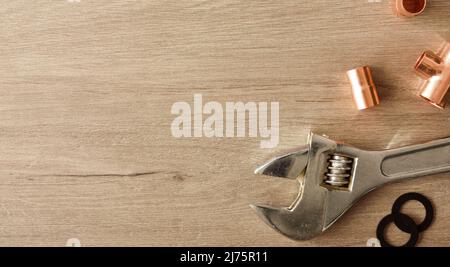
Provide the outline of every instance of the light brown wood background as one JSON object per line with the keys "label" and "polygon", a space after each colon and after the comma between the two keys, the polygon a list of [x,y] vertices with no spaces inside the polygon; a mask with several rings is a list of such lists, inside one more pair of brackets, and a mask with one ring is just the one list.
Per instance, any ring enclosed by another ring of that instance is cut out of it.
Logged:
{"label": "light brown wood background", "polygon": [[[411,70],[416,59],[424,49],[437,49],[442,41],[450,38],[450,0],[430,0],[425,14],[412,19],[403,20],[393,16],[387,0],[371,3],[367,0],[244,0],[154,0],[142,1],[120,0],[82,0],[78,3],[65,0],[3,1],[0,5],[0,246],[64,246],[68,238],[79,238],[83,246],[365,246],[367,239],[374,236],[377,223],[389,211],[394,200],[403,193],[417,190],[431,198],[436,207],[436,221],[422,236],[420,246],[450,246],[450,174],[444,174],[418,180],[390,185],[371,193],[322,236],[307,242],[291,241],[270,229],[248,207],[249,202],[290,205],[297,192],[296,182],[252,175],[254,168],[272,156],[305,143],[307,134],[312,131],[367,149],[383,149],[418,143],[449,136],[450,109],[441,111],[419,99],[416,94],[420,81]],[[280,145],[275,149],[260,149],[258,138],[178,139],[171,136],[170,125],[175,116],[170,113],[171,105],[177,101],[193,102],[193,93],[202,93],[205,101],[280,101]],[[375,109],[359,112],[354,109],[344,71],[360,65],[372,65],[383,103]],[[423,211],[413,210],[420,205],[411,205],[407,212],[419,218]],[[399,241],[407,237],[394,230],[390,230]]]}

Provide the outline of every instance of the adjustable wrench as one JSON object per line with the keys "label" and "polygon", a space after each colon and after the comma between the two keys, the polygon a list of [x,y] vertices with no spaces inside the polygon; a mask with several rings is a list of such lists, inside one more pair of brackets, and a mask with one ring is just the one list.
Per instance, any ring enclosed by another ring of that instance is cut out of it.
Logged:
{"label": "adjustable wrench", "polygon": [[333,141],[323,136],[310,133],[308,145],[294,152],[274,159],[256,169],[255,173],[272,176],[299,180],[300,188],[298,196],[289,208],[277,208],[261,205],[250,205],[264,222],[276,230],[290,238],[297,240],[308,240],[318,235],[327,229],[336,221],[363,196],[373,190],[387,183],[439,173],[450,172],[450,137],[419,145],[383,151],[366,151]]}

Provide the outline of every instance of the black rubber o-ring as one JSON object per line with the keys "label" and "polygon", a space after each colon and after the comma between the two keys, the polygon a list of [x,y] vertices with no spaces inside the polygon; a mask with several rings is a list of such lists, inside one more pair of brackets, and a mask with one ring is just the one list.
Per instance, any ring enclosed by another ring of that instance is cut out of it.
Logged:
{"label": "black rubber o-ring", "polygon": [[377,237],[382,247],[395,247],[386,241],[385,236],[385,230],[387,225],[395,221],[400,221],[407,226],[410,234],[409,240],[403,245],[398,247],[414,247],[418,240],[419,236],[419,232],[417,226],[412,218],[404,214],[400,213],[394,213],[386,216],[382,219],[378,225],[377,230]]}
{"label": "black rubber o-ring", "polygon": [[[411,200],[415,200],[421,203],[425,207],[426,213],[424,220],[417,226],[418,232],[422,232],[428,228],[432,223],[434,216],[434,210],[431,201],[427,198],[421,194],[412,192],[413,193],[407,193],[399,197],[394,203],[392,209],[392,214],[400,213],[401,208],[406,202]],[[395,220],[394,222],[399,229],[405,232],[410,233],[410,227],[404,224],[403,221],[399,221]]]}

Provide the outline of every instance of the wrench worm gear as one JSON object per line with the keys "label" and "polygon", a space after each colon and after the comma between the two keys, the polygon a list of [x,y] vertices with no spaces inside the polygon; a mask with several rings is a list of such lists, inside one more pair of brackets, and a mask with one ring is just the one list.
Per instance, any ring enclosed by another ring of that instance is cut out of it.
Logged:
{"label": "wrench worm gear", "polygon": [[328,172],[326,173],[326,177],[324,182],[330,185],[339,187],[348,185],[350,181],[349,180],[351,176],[351,172],[353,168],[353,159],[345,156],[339,155],[332,155],[329,161]]}

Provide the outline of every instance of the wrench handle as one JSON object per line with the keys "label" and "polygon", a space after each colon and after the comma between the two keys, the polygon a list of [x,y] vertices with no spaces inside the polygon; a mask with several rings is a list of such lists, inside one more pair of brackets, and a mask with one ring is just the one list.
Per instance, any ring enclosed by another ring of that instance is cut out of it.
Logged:
{"label": "wrench handle", "polygon": [[447,172],[450,172],[450,137],[448,138],[442,139],[423,144],[390,150],[381,152],[382,156],[381,169],[382,173],[386,178],[395,180],[413,178],[429,175]]}

